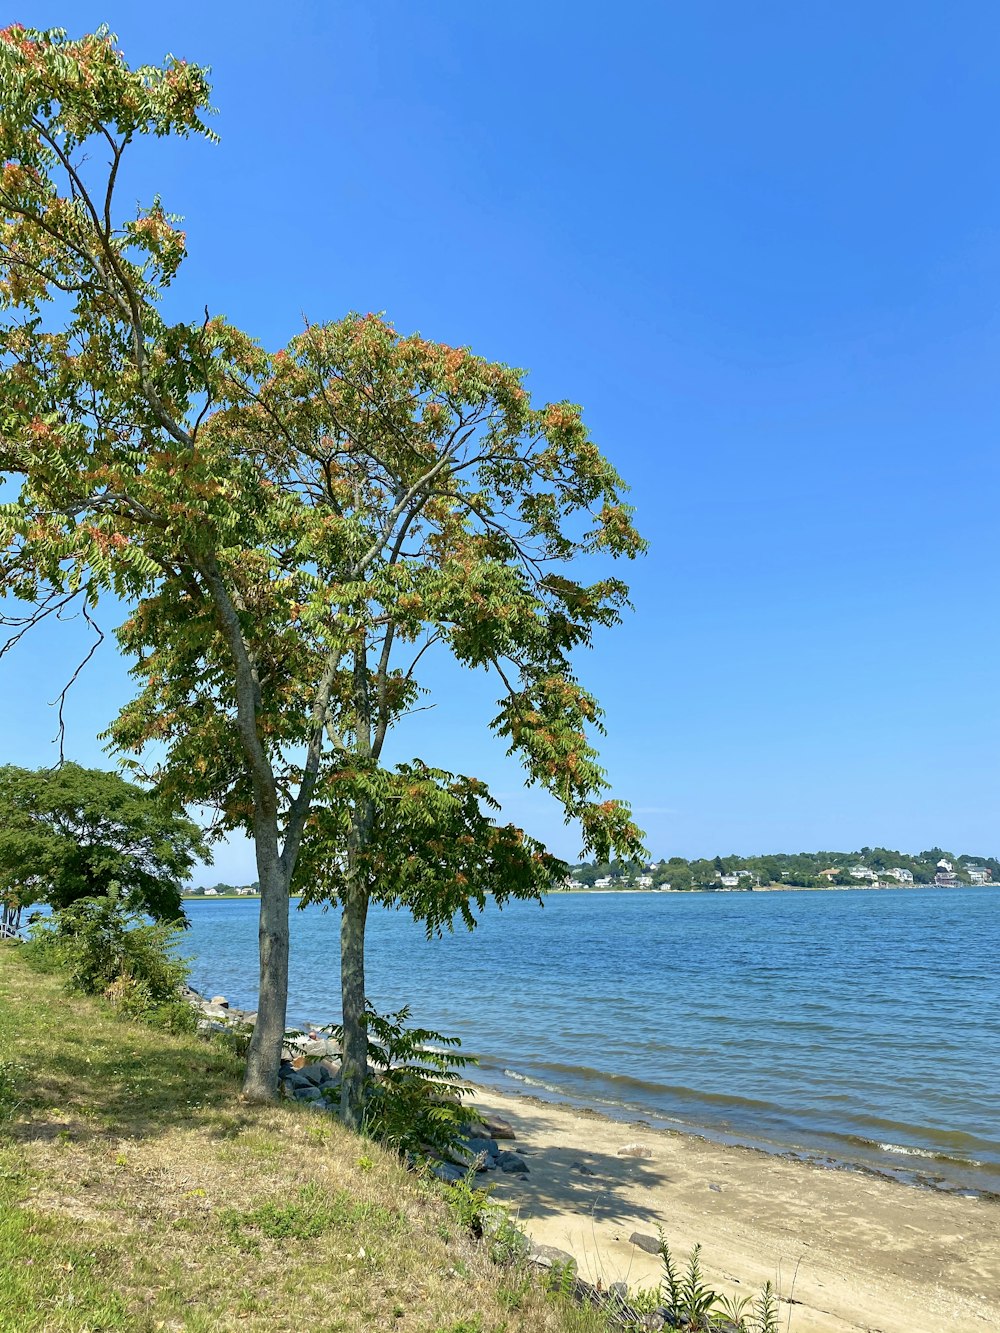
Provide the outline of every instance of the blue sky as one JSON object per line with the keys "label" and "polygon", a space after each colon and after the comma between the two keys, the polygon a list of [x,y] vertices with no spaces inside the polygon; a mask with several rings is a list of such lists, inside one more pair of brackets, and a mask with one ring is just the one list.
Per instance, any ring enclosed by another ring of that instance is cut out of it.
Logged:
{"label": "blue sky", "polygon": [[[188,317],[209,305],[278,347],[308,318],[334,318],[350,309],[385,310],[397,325],[530,369],[533,394],[582,402],[593,434],[629,481],[650,554],[631,570],[636,611],[580,665],[608,712],[604,753],[615,793],[632,801],[657,855],[892,845],[997,852],[1000,650],[997,616],[1000,210],[996,155],[1000,10],[988,3],[740,4],[445,3],[129,4],[22,4],[20,18],[35,25],[111,23],[132,62],[174,54],[212,65],[221,145],[150,143],[134,180],[137,198],[159,190],[167,207],[185,215],[191,253],[175,298]],[[492,699],[487,681],[446,678],[439,707],[415,720],[398,750],[486,777],[504,794],[507,814],[571,857],[579,844],[544,797],[520,789],[519,770],[483,732]],[[78,643],[74,627],[60,627],[0,664],[7,761],[50,762],[54,696]],[[128,695],[123,666],[108,647],[79,686],[70,713],[70,753],[86,762],[102,762],[96,735]],[[216,858],[220,876],[252,877],[250,853],[238,845]]]}

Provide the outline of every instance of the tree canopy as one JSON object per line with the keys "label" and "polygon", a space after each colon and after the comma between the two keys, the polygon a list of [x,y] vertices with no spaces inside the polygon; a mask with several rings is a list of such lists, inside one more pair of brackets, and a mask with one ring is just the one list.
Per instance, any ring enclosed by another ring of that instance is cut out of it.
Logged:
{"label": "tree canopy", "polygon": [[0,767],[0,900],[23,906],[44,902],[58,911],[83,898],[103,897],[113,893],[132,911],[144,912],[163,922],[182,918],[180,891],[197,861],[209,857],[203,833],[193,822],[170,809],[160,797],[127,781],[114,773],[67,763],[58,768],[31,771],[11,766]]}
{"label": "tree canopy", "polygon": [[[157,747],[156,783],[172,802],[214,805],[222,828],[245,829],[254,839],[261,892],[261,990],[245,1088],[251,1096],[273,1096],[284,1029],[288,946],[288,896],[306,839],[311,892],[343,901],[361,932],[377,865],[390,895],[437,929],[461,904],[462,875],[474,902],[482,884],[535,893],[555,863],[518,831],[494,829],[483,785],[423,765],[383,766],[386,735],[417,705],[424,654],[446,651],[461,667],[491,672],[498,685],[494,731],[581,828],[585,850],[599,857],[635,854],[640,838],[626,807],[609,797],[593,740],[601,712],[574,672],[574,653],[619,619],[628,592],[606,565],[642,550],[619,476],[591,439],[575,404],[532,404],[523,372],[416,334],[404,336],[374,313],[308,326],[273,355],[218,315],[168,324],[160,303],[185,258],[185,235],[158,199],[130,214],[117,202],[122,162],[143,140],[170,134],[209,136],[206,72],[178,60],[130,71],[107,31],[80,39],[15,27],[0,32],[0,306],[0,476],[15,480],[18,494],[0,512],[0,583],[33,609],[10,620],[10,642],[75,598],[90,609],[109,591],[132,607],[119,636],[140,688],[107,733],[124,755]],[[596,557],[603,575],[588,584],[575,572],[582,557]]]}

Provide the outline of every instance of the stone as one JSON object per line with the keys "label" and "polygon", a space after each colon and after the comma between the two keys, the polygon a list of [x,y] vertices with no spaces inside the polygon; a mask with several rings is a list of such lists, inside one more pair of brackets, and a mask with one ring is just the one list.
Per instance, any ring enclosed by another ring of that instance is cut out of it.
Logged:
{"label": "stone", "polygon": [[328,1068],[321,1063],[305,1064],[300,1071],[299,1077],[318,1087],[332,1080],[332,1075]]}
{"label": "stone", "polygon": [[458,1145],[451,1149],[449,1156],[452,1163],[460,1166],[466,1171],[471,1169],[478,1173],[489,1169],[493,1160],[490,1153],[472,1149],[466,1145]]}
{"label": "stone", "polygon": [[639,1158],[650,1158],[654,1155],[649,1148],[639,1143],[631,1143],[625,1145],[617,1150],[617,1155]]}
{"label": "stone", "polygon": [[228,1031],[227,1026],[223,1023],[204,1017],[198,1021],[196,1026],[197,1032],[203,1035],[222,1033]]}
{"label": "stone", "polygon": [[633,1232],[629,1238],[629,1243],[646,1252],[652,1254],[656,1254],[660,1253],[660,1242],[658,1238],[647,1234],[637,1232]]}
{"label": "stone", "polygon": [[664,1328],[665,1324],[664,1316],[657,1311],[653,1311],[641,1315],[640,1320],[640,1325],[643,1330],[649,1330],[654,1333]]}
{"label": "stone", "polygon": [[228,1000],[225,996],[219,995],[211,998],[209,1004],[213,1006],[218,1006],[222,1008],[229,1009],[229,1004]]}
{"label": "stone", "polygon": [[303,1101],[318,1101],[323,1100],[323,1092],[318,1088],[309,1084],[295,1088],[294,1093],[296,1100]]}
{"label": "stone", "polygon": [[623,1281],[615,1281],[608,1286],[608,1294],[618,1300],[623,1302],[627,1300],[629,1292],[627,1283]]}
{"label": "stone", "polygon": [[486,1115],[483,1120],[482,1127],[493,1140],[516,1140],[516,1134],[512,1126],[503,1118]]}
{"label": "stone", "polygon": [[530,1171],[523,1157],[516,1153],[509,1151],[499,1153],[498,1164],[503,1172],[508,1173],[526,1174]]}
{"label": "stone", "polygon": [[577,1266],[575,1258],[567,1252],[556,1247],[545,1245],[532,1245],[528,1258],[530,1263],[538,1267],[549,1268],[556,1266],[571,1266],[575,1272]]}
{"label": "stone", "polygon": [[463,1169],[451,1163],[441,1162],[437,1162],[431,1169],[431,1174],[440,1180],[446,1183],[454,1183],[464,1177],[465,1173]]}
{"label": "stone", "polygon": [[594,1176],[597,1174],[590,1166],[583,1162],[578,1161],[572,1163],[570,1169],[578,1172],[583,1175]]}

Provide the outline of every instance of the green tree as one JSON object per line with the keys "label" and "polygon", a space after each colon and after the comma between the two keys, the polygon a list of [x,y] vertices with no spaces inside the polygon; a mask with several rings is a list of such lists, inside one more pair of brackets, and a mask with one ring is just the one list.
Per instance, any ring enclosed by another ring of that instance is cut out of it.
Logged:
{"label": "green tree", "polygon": [[[385,738],[419,700],[418,666],[426,653],[447,652],[460,666],[492,672],[500,694],[494,730],[582,828],[584,845],[600,858],[635,855],[639,839],[626,807],[609,799],[590,735],[601,721],[597,704],[575,679],[571,654],[619,618],[628,590],[614,577],[583,584],[572,573],[580,556],[631,557],[642,549],[616,473],[589,437],[578,408],[565,402],[533,407],[520,372],[415,335],[404,338],[374,315],[308,328],[273,356],[217,316],[167,324],[159,302],[184,259],[184,236],[158,200],[128,217],[116,203],[123,159],[149,136],[204,135],[209,91],[204,71],[177,61],[131,71],[106,32],[71,42],[64,34],[12,28],[0,33],[0,299],[8,312],[0,331],[0,472],[20,481],[17,499],[0,512],[3,587],[35,608],[16,623],[10,641],[77,598],[89,609],[109,590],[134,608],[119,635],[141,689],[109,731],[119,752],[159,746],[158,787],[172,802],[215,805],[221,828],[245,828],[254,840],[260,887],[260,992],[244,1087],[249,1097],[273,1097],[284,1031],[288,959],[288,899],[305,839],[344,838],[309,854],[344,911],[345,1028],[354,1057],[345,1085],[349,1102],[364,1082],[363,943],[375,842],[397,827],[392,811],[413,784],[424,802],[418,895],[412,872],[395,865],[388,889],[430,923],[442,920],[436,893],[453,903],[462,857],[437,851],[443,828],[484,829],[469,804],[486,798],[470,781],[383,765]],[[533,891],[555,864],[525,841],[513,860],[512,833],[496,833],[486,876],[517,862],[519,886]]]}
{"label": "green tree", "polygon": [[32,771],[10,766],[0,768],[0,900],[24,906],[41,902],[61,911],[81,899],[115,895],[128,911],[147,913],[161,921],[174,921],[182,917],[180,890],[197,861],[209,858],[204,836],[199,827],[167,806],[162,799],[112,773],[67,763],[56,769]]}

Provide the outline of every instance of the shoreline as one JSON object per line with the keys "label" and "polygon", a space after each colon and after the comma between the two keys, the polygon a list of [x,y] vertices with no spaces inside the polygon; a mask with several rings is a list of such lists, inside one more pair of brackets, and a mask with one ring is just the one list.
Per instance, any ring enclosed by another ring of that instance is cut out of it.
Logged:
{"label": "shoreline", "polygon": [[[578,895],[595,896],[665,896],[688,896],[693,894],[719,896],[788,892],[804,893],[813,892],[874,892],[900,892],[937,891],[948,893],[966,889],[1000,889],[1000,882],[980,885],[963,884],[955,886],[928,884],[901,885],[897,884],[872,886],[868,884],[836,885],[806,885],[782,884],[757,885],[750,889],[733,889],[695,888],[691,889],[655,888],[591,888],[584,886],[550,889],[542,897],[558,897]],[[213,894],[181,893],[181,901],[260,901],[260,894]],[[290,900],[297,900],[301,895],[290,895]]]}
{"label": "shoreline", "polygon": [[476,1108],[509,1121],[517,1133],[516,1150],[528,1162],[528,1176],[489,1176],[495,1198],[509,1205],[535,1242],[570,1252],[586,1280],[653,1286],[660,1278],[660,1261],[653,1249],[661,1225],[676,1259],[683,1264],[696,1242],[704,1245],[702,1261],[709,1283],[735,1295],[747,1295],[770,1279],[781,1296],[782,1328],[789,1314],[793,1333],[927,1333],[960,1333],[1000,1326],[1000,1200],[912,1188],[875,1173],[843,1170],[750,1147],[718,1143],[687,1132],[614,1119],[603,1113],[476,1085],[472,1096]]}
{"label": "shoreline", "polygon": [[[619,1114],[606,1104],[602,1109],[554,1090],[549,1095],[471,1079],[464,1079],[476,1096],[523,1100],[530,1104],[645,1132],[663,1134],[720,1148],[757,1153],[767,1159],[802,1163],[820,1170],[851,1173],[938,1195],[979,1199],[1000,1204],[1000,1179],[997,1189],[950,1179],[932,1167],[950,1165],[955,1176],[960,1175],[964,1161],[901,1146],[898,1155],[926,1162],[926,1166],[881,1160],[890,1151],[872,1142],[872,1159],[853,1158],[822,1146],[810,1147],[768,1140],[761,1136],[688,1122],[622,1105]],[[972,1175],[977,1164],[968,1162]]]}
{"label": "shoreline", "polygon": [[693,894],[720,896],[783,892],[903,892],[908,893],[929,890],[951,893],[957,889],[1000,888],[1000,883],[989,883],[980,885],[962,884],[958,886],[927,884],[902,885],[898,884],[873,886],[869,884],[836,885],[832,884],[816,885],[783,884],[755,885],[752,889],[704,888],[681,889],[653,888],[603,888],[599,889],[583,886],[550,890],[545,896],[599,895],[664,896],[687,896]]}

